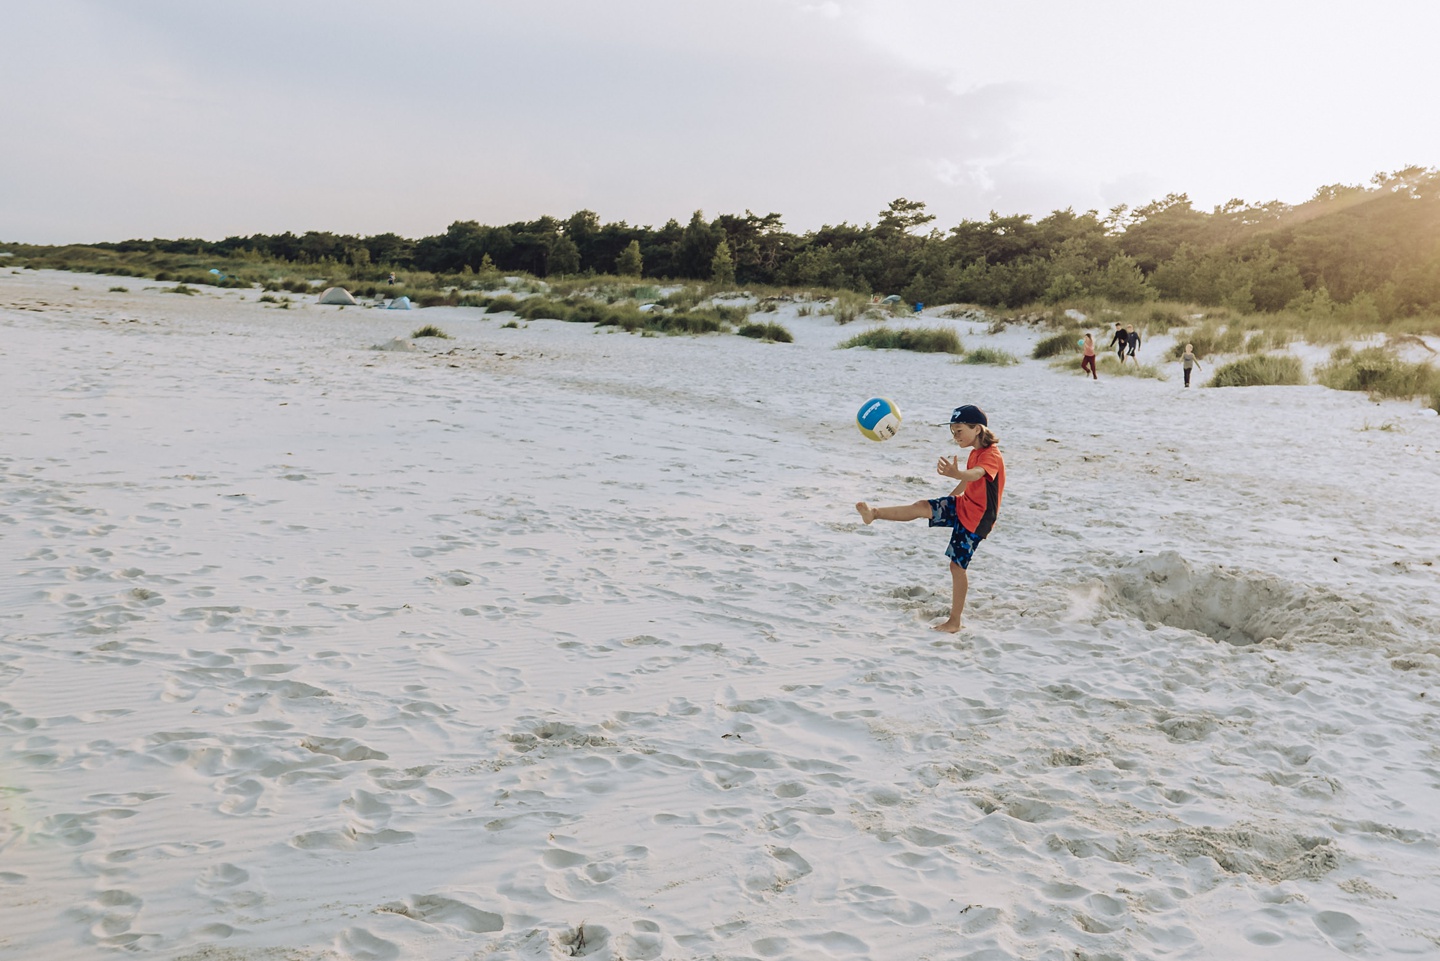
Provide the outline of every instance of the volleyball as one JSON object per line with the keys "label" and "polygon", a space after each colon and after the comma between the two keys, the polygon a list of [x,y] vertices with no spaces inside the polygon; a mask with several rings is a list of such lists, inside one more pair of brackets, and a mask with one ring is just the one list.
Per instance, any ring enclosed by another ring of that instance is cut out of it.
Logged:
{"label": "volleyball", "polygon": [[885,398],[876,397],[866,401],[859,410],[856,417],[857,426],[863,435],[873,441],[884,441],[896,435],[901,421],[901,413],[892,402]]}

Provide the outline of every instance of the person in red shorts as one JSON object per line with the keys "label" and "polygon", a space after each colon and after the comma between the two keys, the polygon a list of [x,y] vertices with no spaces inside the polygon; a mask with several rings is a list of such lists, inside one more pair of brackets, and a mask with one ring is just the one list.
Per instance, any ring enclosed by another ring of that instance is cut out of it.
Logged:
{"label": "person in red shorts", "polygon": [[1005,465],[998,446],[998,437],[989,429],[987,416],[979,407],[967,404],[955,409],[950,420],[951,437],[959,446],[971,448],[965,470],[958,467],[958,457],[940,457],[936,473],[960,481],[948,496],[899,506],[871,508],[864,500],[854,505],[866,525],[877,519],[903,522],[928,517],[930,527],[951,527],[951,538],[946,550],[952,581],[952,603],[949,618],[932,626],[937,631],[955,633],[963,629],[962,616],[968,590],[968,566],[978,545],[991,531],[1001,502],[1005,481]]}

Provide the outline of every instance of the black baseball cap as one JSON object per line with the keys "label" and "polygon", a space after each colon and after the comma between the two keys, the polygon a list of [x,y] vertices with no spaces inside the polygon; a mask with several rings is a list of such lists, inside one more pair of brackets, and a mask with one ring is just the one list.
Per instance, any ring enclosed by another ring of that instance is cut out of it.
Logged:
{"label": "black baseball cap", "polygon": [[966,404],[954,409],[950,419],[950,424],[975,424],[988,426],[988,421],[985,413],[978,406]]}

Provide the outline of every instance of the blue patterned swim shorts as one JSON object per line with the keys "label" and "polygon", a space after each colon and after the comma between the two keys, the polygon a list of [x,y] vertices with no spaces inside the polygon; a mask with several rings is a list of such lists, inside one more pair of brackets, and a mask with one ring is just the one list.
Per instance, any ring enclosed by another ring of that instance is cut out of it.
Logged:
{"label": "blue patterned swim shorts", "polygon": [[981,539],[961,524],[955,512],[955,497],[949,496],[928,500],[932,510],[929,527],[952,527],[952,534],[945,552],[952,562],[962,568],[967,568]]}

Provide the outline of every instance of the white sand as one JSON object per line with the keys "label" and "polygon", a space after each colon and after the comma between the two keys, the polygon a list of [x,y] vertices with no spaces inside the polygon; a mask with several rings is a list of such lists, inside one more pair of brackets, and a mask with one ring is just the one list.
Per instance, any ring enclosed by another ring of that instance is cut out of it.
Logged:
{"label": "white sand", "polygon": [[[0,269],[0,957],[245,959],[712,958],[1040,959],[1434,957],[1440,950],[1440,417],[1317,387],[1208,390],[1124,377],[1092,383],[1030,360],[1012,369],[955,365],[949,357],[830,349],[860,328],[781,311],[797,342],[641,337],[546,321],[511,330],[474,310],[275,309],[233,292],[180,297],[151,282]],[[999,524],[973,563],[966,632],[954,639],[927,630],[949,604],[943,533],[918,523],[859,525],[853,502],[902,503],[949,489],[934,472],[949,408],[965,401],[987,408],[1007,458],[1010,484]],[[876,392],[897,401],[907,418],[893,442],[865,442],[852,414]],[[456,335],[406,352],[369,350],[425,322]],[[962,320],[965,340],[1026,353],[1035,334],[1014,328],[992,338]]]}

